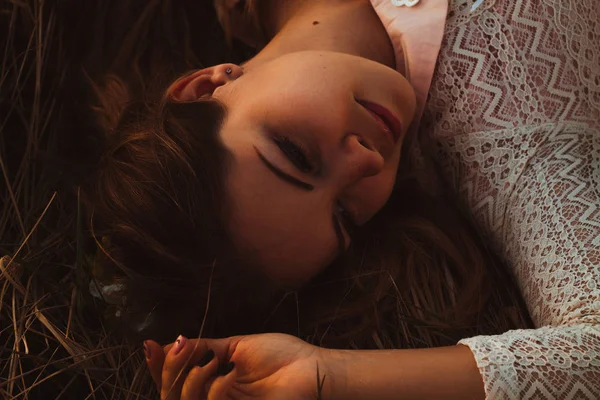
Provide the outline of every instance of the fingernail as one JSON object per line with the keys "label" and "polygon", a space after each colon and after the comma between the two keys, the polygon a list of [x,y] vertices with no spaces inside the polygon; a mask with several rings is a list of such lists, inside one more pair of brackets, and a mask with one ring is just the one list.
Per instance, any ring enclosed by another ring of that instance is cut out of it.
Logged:
{"label": "fingernail", "polygon": [[148,347],[145,340],[143,343],[143,346],[146,359],[150,361],[151,353],[149,346]]}
{"label": "fingernail", "polygon": [[217,375],[220,376],[222,376],[226,375],[232,371],[235,365],[235,363],[233,362],[231,362],[225,365],[220,365],[217,371]]}
{"label": "fingernail", "polygon": [[206,366],[214,357],[215,355],[214,351],[211,349],[209,349],[204,355],[198,363],[199,366],[202,367]]}
{"label": "fingernail", "polygon": [[175,344],[173,347],[173,355],[177,355],[182,349],[185,346],[186,342],[186,338],[183,336],[181,335],[180,334],[176,340]]}

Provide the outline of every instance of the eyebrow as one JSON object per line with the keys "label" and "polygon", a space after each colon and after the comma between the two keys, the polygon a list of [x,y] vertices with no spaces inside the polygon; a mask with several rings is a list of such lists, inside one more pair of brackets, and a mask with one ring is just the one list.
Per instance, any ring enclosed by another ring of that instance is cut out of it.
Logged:
{"label": "eyebrow", "polygon": [[[314,190],[314,186],[298,179],[286,173],[274,165],[262,155],[260,151],[254,146],[253,146],[259,158],[264,164],[268,169],[281,179],[301,189],[306,191],[310,191]],[[336,236],[338,240],[338,253],[341,254],[345,251],[345,240],[339,220],[333,214],[333,225]]]}
{"label": "eyebrow", "polygon": [[255,146],[254,148],[257,153],[260,160],[266,165],[268,169],[272,171],[276,176],[285,181],[296,186],[301,189],[306,191],[310,191],[314,190],[314,186],[298,179],[286,173],[274,165],[265,158]]}

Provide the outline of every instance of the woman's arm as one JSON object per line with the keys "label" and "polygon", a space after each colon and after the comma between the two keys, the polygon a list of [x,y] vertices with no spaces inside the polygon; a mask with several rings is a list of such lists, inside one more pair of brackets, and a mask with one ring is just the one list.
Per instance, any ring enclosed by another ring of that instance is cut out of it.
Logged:
{"label": "woman's arm", "polygon": [[485,394],[482,379],[473,356],[469,348],[461,345],[429,349],[399,350],[326,350],[326,373],[322,394],[323,400],[336,399],[350,400],[357,399],[439,399],[485,399]]}

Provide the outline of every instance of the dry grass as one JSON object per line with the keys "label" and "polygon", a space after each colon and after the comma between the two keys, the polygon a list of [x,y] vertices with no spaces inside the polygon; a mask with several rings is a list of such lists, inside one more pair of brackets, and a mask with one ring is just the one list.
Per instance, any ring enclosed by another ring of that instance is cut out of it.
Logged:
{"label": "dry grass", "polygon": [[[95,53],[106,56],[88,43],[92,33],[83,29],[94,24],[93,18],[107,8],[105,1],[0,0],[0,7],[0,162],[0,256],[5,255],[0,265],[0,399],[19,399],[156,398],[156,393],[144,362],[141,347],[134,347],[111,335],[96,321],[97,330],[87,329],[94,325],[84,310],[78,309],[79,283],[86,270],[76,191],[72,189],[69,163],[63,158],[72,153],[78,136],[86,130],[78,128],[77,103],[68,95],[74,91],[73,75]],[[140,9],[156,10],[159,2],[145,1],[122,1],[123,7],[131,6],[133,18],[138,18]],[[164,10],[170,3],[164,0],[160,5]],[[211,2],[199,2],[205,9]]]}
{"label": "dry grass", "polygon": [[0,218],[0,253],[12,255],[3,258],[0,267],[0,336],[1,350],[0,397],[8,399],[34,398],[151,398],[153,388],[145,370],[140,349],[133,349],[104,332],[89,332],[77,311],[74,300],[77,296],[76,271],[82,259],[78,253],[77,224],[78,210],[68,198],[70,193],[62,193],[56,171],[44,164],[45,159],[57,146],[59,124],[52,121],[64,111],[56,91],[65,84],[67,76],[56,72],[61,70],[61,44],[53,41],[56,36],[56,18],[51,7],[44,7],[43,1],[21,2],[3,2],[0,8],[2,22],[3,54],[0,81],[0,167],[2,171],[2,204]]}

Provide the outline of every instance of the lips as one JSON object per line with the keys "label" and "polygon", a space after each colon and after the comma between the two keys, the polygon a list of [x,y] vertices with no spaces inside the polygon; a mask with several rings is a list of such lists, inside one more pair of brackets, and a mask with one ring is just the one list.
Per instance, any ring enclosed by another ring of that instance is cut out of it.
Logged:
{"label": "lips", "polygon": [[375,118],[381,123],[385,126],[385,130],[391,135],[395,144],[401,136],[402,131],[402,127],[401,123],[397,117],[386,108],[376,103],[371,102],[364,100],[357,99],[356,101],[372,113]]}

